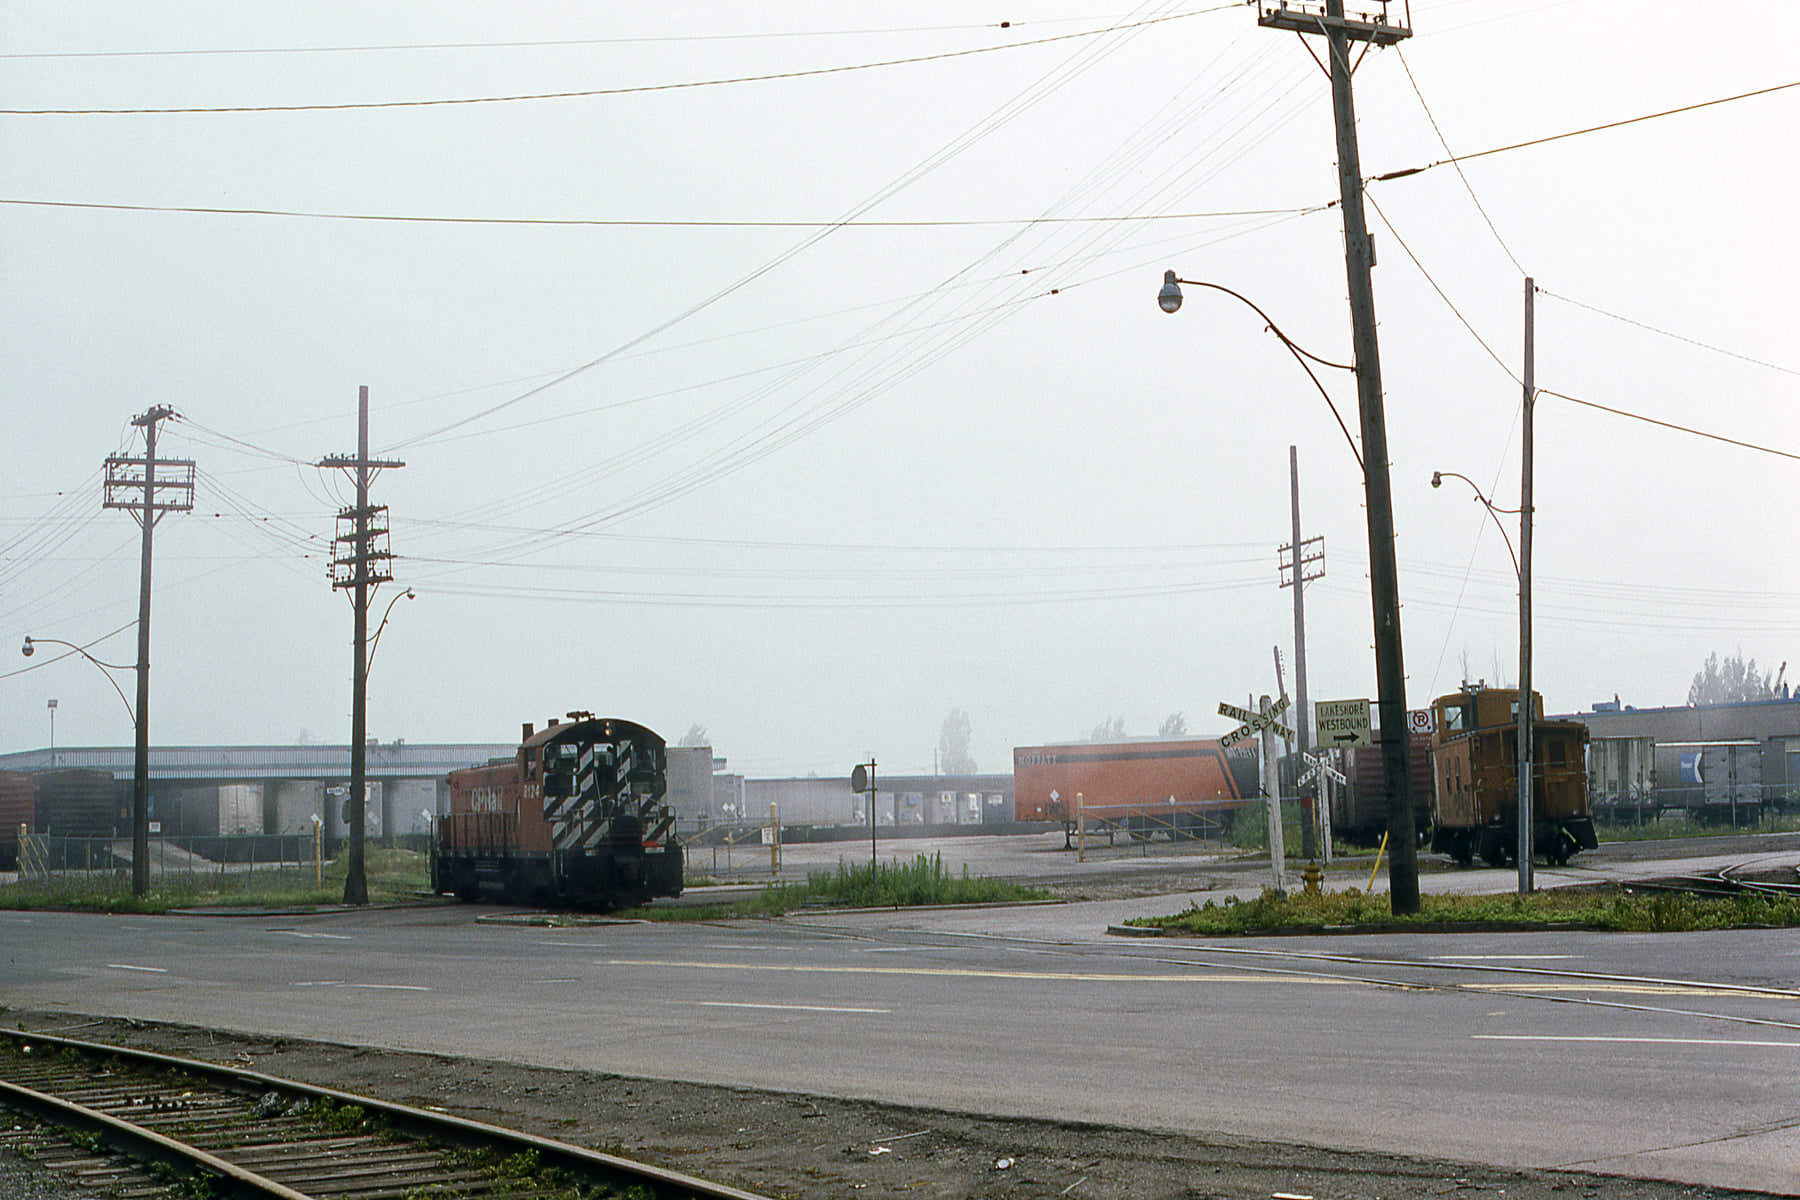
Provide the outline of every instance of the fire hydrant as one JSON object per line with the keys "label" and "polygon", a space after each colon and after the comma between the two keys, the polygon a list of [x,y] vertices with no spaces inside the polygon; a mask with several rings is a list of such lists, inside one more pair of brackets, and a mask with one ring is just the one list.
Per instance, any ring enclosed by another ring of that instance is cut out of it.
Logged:
{"label": "fire hydrant", "polygon": [[1318,863],[1314,861],[1308,863],[1302,872],[1302,877],[1305,893],[1309,895],[1320,895],[1322,882],[1324,877],[1323,872]]}

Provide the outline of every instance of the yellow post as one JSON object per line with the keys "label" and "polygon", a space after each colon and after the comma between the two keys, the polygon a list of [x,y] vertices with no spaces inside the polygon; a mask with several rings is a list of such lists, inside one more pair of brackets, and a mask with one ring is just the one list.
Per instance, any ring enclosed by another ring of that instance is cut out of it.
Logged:
{"label": "yellow post", "polygon": [[1085,827],[1083,794],[1077,791],[1075,808],[1078,842],[1078,862],[1085,862]]}
{"label": "yellow post", "polygon": [[1375,863],[1365,892],[1372,892],[1373,886],[1381,864],[1382,858],[1388,843],[1388,833],[1384,832]]}
{"label": "yellow post", "polygon": [[778,877],[780,869],[780,829],[778,817],[778,807],[776,802],[770,801],[770,828],[771,866],[772,876]]}

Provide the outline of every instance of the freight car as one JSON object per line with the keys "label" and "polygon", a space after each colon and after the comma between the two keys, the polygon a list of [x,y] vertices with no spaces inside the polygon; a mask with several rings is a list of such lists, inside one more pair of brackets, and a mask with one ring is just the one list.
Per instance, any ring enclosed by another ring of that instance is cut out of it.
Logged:
{"label": "freight car", "polygon": [[1014,748],[1014,816],[1017,821],[1056,821],[1072,832],[1079,818],[1144,840],[1160,832],[1176,841],[1218,830],[1224,818],[1259,795],[1256,752],[1250,744],[1228,751],[1216,740],[1197,739],[1099,743],[1075,743]]}
{"label": "freight car", "polygon": [[[1516,858],[1518,840],[1517,707],[1517,690],[1474,686],[1433,701],[1436,722],[1432,750],[1434,782],[1432,848],[1467,866],[1477,853],[1495,867]],[[1532,852],[1560,865],[1579,850],[1598,847],[1589,810],[1586,765],[1587,727],[1576,721],[1543,721],[1541,696],[1532,691]]]}
{"label": "freight car", "polygon": [[122,805],[120,787],[109,771],[80,768],[66,768],[36,773],[36,827],[40,832],[63,837],[109,838],[115,835],[121,823],[129,820],[129,810]]}
{"label": "freight car", "polygon": [[1684,811],[1689,819],[1710,824],[1728,824],[1734,827],[1758,823],[1766,798],[1763,783],[1763,751],[1761,743],[1748,739],[1732,741],[1660,742],[1654,744],[1656,799],[1663,810]]}
{"label": "freight car", "polygon": [[[1345,787],[1332,789],[1332,829],[1335,837],[1375,845],[1388,833],[1388,800],[1383,746],[1377,745],[1348,749],[1343,763],[1347,779]],[[1431,760],[1432,739],[1429,732],[1409,732],[1409,775],[1411,779],[1416,834],[1422,841],[1430,828]]]}
{"label": "freight car", "polygon": [[674,835],[674,812],[662,803],[667,784],[665,739],[640,724],[578,712],[564,722],[553,719],[541,733],[526,723],[517,755],[449,774],[450,810],[439,818],[433,837],[431,872],[434,890],[471,901],[486,893],[511,902],[608,909],[681,894],[684,855]]}
{"label": "freight car", "polygon": [[22,828],[28,832],[35,818],[36,786],[32,776],[24,772],[0,771],[0,869],[11,870],[17,867],[19,847],[19,836]]}
{"label": "freight car", "polygon": [[1590,737],[1588,748],[1588,783],[1591,814],[1596,821],[1630,822],[1640,825],[1658,820],[1662,803],[1656,795],[1654,765],[1657,745],[1651,737]]}

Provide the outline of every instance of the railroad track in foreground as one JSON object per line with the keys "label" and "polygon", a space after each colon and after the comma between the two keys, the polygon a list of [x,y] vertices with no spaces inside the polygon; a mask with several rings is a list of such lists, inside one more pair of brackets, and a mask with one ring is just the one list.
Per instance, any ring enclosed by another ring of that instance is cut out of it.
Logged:
{"label": "railroad track in foreground", "polygon": [[0,1110],[11,1110],[32,1122],[0,1120],[0,1149],[9,1148],[80,1183],[122,1197],[252,1197],[285,1200],[450,1200],[457,1197],[540,1197],[560,1200],[767,1200],[762,1196],[620,1157],[437,1112],[287,1080],[245,1069],[67,1038],[0,1029]]}

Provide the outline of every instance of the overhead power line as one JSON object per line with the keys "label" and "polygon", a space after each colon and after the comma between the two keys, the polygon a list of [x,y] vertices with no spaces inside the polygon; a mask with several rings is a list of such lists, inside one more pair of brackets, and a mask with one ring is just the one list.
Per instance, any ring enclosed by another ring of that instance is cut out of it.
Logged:
{"label": "overhead power line", "polygon": [[1619,128],[1734,102],[1763,96],[1800,87],[1798,80],[1664,110],[1460,155],[1456,155],[1419,166],[1388,172],[1374,177],[1368,182],[1384,182],[1412,176],[1441,166],[1463,162]]}
{"label": "overhead power line", "polygon": [[[1539,387],[1536,394],[1551,396],[1584,406],[1694,436],[1791,459],[1800,460],[1799,454],[1662,420],[1628,410],[1602,404]],[[1410,259],[1457,318],[1501,369],[1517,383],[1520,378],[1505,361],[1480,334],[1433,278],[1418,258],[1406,244],[1378,204],[1369,196],[1369,203]]]}
{"label": "overhead power line", "polygon": [[1644,330],[1745,362],[1789,375],[1800,376],[1800,370],[1745,354],[1631,318],[1624,315],[1539,287],[1539,294]]}
{"label": "overhead power line", "polygon": [[1010,226],[1155,223],[1188,220],[1297,215],[1311,210],[1304,208],[1271,208],[1095,216],[968,218],[902,220],[756,219],[704,219],[490,217],[417,214],[380,214],[286,209],[116,203],[15,198],[0,198],[0,204],[32,207],[179,214],[257,216],[338,221],[513,226],[646,228],[896,229]]}
{"label": "overhead power line", "polygon": [[1500,233],[1497,227],[1480,200],[1466,174],[1455,161],[1454,154],[1411,69],[1401,48],[1397,44],[1394,49],[1409,83],[1439,141],[1446,153],[1452,155],[1451,161],[1468,195],[1499,246],[1522,276],[1528,273]]}
{"label": "overhead power line", "polygon": [[620,96],[790,80],[942,61],[1096,37],[1211,13],[1237,9],[1240,5],[1230,4],[1164,15],[1082,31],[987,46],[858,63],[739,76],[609,88],[469,97],[444,97],[404,100],[309,104],[95,108],[0,109],[0,115],[43,116],[182,115],[249,113],[325,112],[457,106]]}
{"label": "overhead power line", "polygon": [[1620,408],[1610,406],[1548,389],[1539,388],[1537,394],[1555,397],[1569,402],[1689,435],[1699,437],[1800,462],[1800,454],[1779,449],[1763,444],[1742,440],[1662,420]]}
{"label": "overhead power line", "polygon": [[[253,55],[289,55],[483,49],[524,49],[611,45],[629,45],[866,36],[1021,28],[1028,22],[1004,21],[996,22],[847,29],[778,31],[529,40],[307,46],[199,47],[147,50],[20,52],[0,54],[0,60],[38,60]],[[1091,17],[1042,19],[1029,24],[1066,24]]]}

